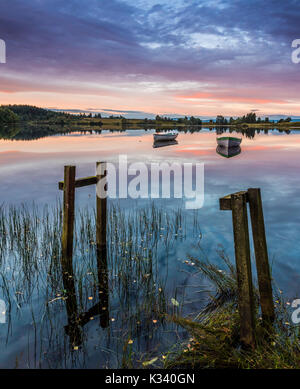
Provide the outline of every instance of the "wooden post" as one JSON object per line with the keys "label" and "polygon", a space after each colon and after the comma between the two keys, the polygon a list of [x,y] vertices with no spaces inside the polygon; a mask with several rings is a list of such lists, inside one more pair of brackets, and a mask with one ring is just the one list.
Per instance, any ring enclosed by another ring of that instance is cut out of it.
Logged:
{"label": "wooden post", "polygon": [[[102,312],[100,315],[100,323],[101,327],[105,328],[109,325],[108,296],[108,281],[107,258],[107,244],[106,240],[107,220],[107,198],[102,196],[104,194],[96,185],[96,233],[97,255],[98,281],[98,286],[99,300]],[[96,168],[97,186],[101,179],[106,179],[106,162],[96,162]],[[107,182],[102,188],[107,191]]]}
{"label": "wooden post", "polygon": [[248,200],[249,200],[252,229],[255,253],[260,299],[262,314],[262,319],[265,324],[269,324],[273,322],[275,317],[273,299],[271,278],[266,240],[264,221],[263,210],[262,206],[261,193],[259,188],[250,188],[248,191]]}
{"label": "wooden post", "polygon": [[63,219],[62,242],[62,253],[61,260],[63,284],[64,286],[66,297],[66,308],[68,319],[68,324],[65,328],[66,333],[69,335],[72,346],[77,346],[81,344],[82,340],[80,330],[76,324],[76,320],[78,313],[76,293],[73,270],[73,244],[74,222],[75,192],[75,184],[76,166],[64,166],[64,180],[63,189],[64,193],[63,204]]}
{"label": "wooden post", "polygon": [[231,204],[233,223],[235,250],[237,276],[238,292],[238,300],[240,319],[240,337],[241,341],[244,346],[254,348],[255,346],[255,336],[254,303],[251,268],[250,250],[248,226],[247,207],[246,202],[247,200],[245,192],[231,195]]}
{"label": "wooden post", "polygon": [[63,220],[62,243],[62,259],[65,261],[72,262],[73,248],[73,242],[74,220],[75,192],[75,182],[76,166],[64,166],[64,188],[63,211]]}

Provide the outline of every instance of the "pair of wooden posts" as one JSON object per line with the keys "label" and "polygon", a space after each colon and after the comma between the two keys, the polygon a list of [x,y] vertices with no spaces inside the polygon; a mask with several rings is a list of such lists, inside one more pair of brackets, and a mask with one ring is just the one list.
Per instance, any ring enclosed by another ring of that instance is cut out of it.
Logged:
{"label": "pair of wooden posts", "polygon": [[[81,187],[97,184],[99,180],[100,180],[106,176],[105,162],[97,162],[96,165],[97,172],[101,165],[104,165],[102,170],[104,174],[77,179],[76,178],[76,166],[64,166],[64,181],[59,182],[59,189],[64,191],[63,208],[63,222],[62,245],[62,257],[68,261],[72,260],[73,250],[73,237],[74,225],[75,203],[75,189]],[[106,254],[106,239],[107,205],[106,198],[101,198],[96,195],[96,239],[97,249],[102,255]]]}
{"label": "pair of wooden posts", "polygon": [[72,344],[80,345],[81,339],[80,330],[78,325],[82,326],[86,324],[90,318],[96,315],[100,314],[100,323],[103,328],[107,327],[109,319],[108,310],[108,279],[106,243],[107,202],[105,198],[96,197],[96,240],[97,254],[98,288],[99,302],[88,311],[78,315],[76,294],[73,272],[73,243],[75,210],[75,189],[81,187],[96,184],[100,180],[106,176],[105,162],[97,162],[96,166],[97,172],[99,167],[103,174],[84,178],[76,179],[76,166],[64,166],[64,181],[59,182],[59,189],[63,191],[64,195],[63,202],[63,220],[62,243],[62,252],[61,261],[62,267],[64,288],[66,289],[68,297],[66,301],[67,314],[68,318],[68,326],[66,326],[66,330],[70,337]]}
{"label": "pair of wooden posts", "polygon": [[253,239],[255,254],[260,301],[263,323],[266,326],[270,326],[274,320],[274,309],[270,269],[269,265],[264,222],[261,196],[260,189],[256,188],[252,188],[245,191],[235,193],[227,196],[220,199],[220,210],[231,210],[232,214],[234,237],[236,265],[238,289],[238,301],[240,320],[240,340],[245,346],[255,348],[255,306],[254,302],[249,237],[247,207],[249,202]]}
{"label": "pair of wooden posts", "polygon": [[[249,202],[256,263],[261,307],[263,323],[270,325],[274,319],[274,309],[270,271],[265,232],[262,204],[260,189],[252,188],[245,191],[229,195],[220,199],[220,210],[232,210],[238,290],[238,300],[240,319],[240,340],[246,346],[255,347],[255,306],[254,302],[250,250],[247,208]],[[59,189],[64,190],[64,210],[62,244],[62,264],[68,269],[72,269],[73,241],[75,198],[75,188],[96,184],[106,175],[105,165],[101,170],[103,174],[84,178],[76,179],[76,166],[64,166],[64,181],[59,183]],[[107,216],[107,206],[106,199],[97,197],[96,203],[97,211],[96,235],[98,270],[98,276],[103,288],[107,288],[106,230]],[[96,167],[98,172],[99,166],[105,162],[97,162]],[[104,292],[99,290],[99,296]]]}

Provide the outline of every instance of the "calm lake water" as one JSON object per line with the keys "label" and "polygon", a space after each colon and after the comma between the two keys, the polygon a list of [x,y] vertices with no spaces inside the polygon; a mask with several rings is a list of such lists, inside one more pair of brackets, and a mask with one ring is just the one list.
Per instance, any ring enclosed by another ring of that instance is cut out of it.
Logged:
{"label": "calm lake water", "polygon": [[[300,294],[300,251],[298,245],[300,230],[299,168],[300,164],[300,132],[252,131],[251,136],[233,133],[232,135],[242,137],[241,153],[227,160],[216,152],[216,130],[203,129],[198,132],[180,132],[177,139],[178,143],[167,147],[153,148],[153,130],[129,130],[122,132],[104,131],[100,134],[78,132],[49,136],[34,140],[0,139],[0,203],[9,212],[8,207],[25,205],[31,215],[35,208],[38,236],[31,236],[36,248],[26,257],[23,250],[29,243],[16,235],[14,246],[21,239],[24,246],[22,250],[2,245],[0,285],[0,298],[6,302],[6,323],[0,323],[0,368],[63,368],[141,367],[144,361],[158,357],[153,366],[160,366],[162,355],[173,349],[188,337],[184,330],[164,318],[164,312],[195,316],[204,305],[212,288],[208,281],[197,273],[190,258],[207,259],[223,268],[218,251],[223,250],[234,262],[231,212],[219,211],[219,198],[231,193],[253,187],[261,187],[268,245],[273,277],[277,286],[289,299]],[[197,210],[187,210],[182,199],[154,200],[138,199],[108,200],[109,209],[107,283],[102,291],[104,299],[98,302],[96,253],[93,247],[94,231],[95,186],[76,189],[76,246],[74,254],[74,273],[67,281],[54,252],[54,242],[49,245],[39,240],[57,232],[52,230],[53,218],[46,220],[44,207],[53,208],[61,201],[62,194],[58,189],[58,181],[62,181],[64,165],[76,165],[78,178],[95,174],[95,162],[100,161],[118,162],[119,154],[128,156],[128,162],[203,162],[205,167],[205,198],[203,207]],[[74,314],[82,318],[80,325],[69,318]]]}

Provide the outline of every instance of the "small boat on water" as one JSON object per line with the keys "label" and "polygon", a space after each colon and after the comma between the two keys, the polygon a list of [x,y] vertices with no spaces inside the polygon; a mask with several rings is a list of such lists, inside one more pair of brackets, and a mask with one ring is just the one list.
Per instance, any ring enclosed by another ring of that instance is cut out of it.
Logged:
{"label": "small boat on water", "polygon": [[163,134],[162,134],[157,133],[153,134],[155,143],[157,141],[173,141],[177,138],[178,134],[171,133],[167,133]]}
{"label": "small boat on water", "polygon": [[218,146],[216,150],[217,153],[221,156],[226,158],[230,158],[239,155],[241,152],[241,148],[240,146],[228,147]]}
{"label": "small boat on water", "polygon": [[229,137],[219,137],[221,138],[217,138],[217,140],[218,146],[226,148],[237,147],[241,145],[242,139],[241,138]]}

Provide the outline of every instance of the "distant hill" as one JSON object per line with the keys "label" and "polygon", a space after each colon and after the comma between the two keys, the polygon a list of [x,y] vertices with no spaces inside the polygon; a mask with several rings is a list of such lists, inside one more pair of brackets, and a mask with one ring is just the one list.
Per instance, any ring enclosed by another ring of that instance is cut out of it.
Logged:
{"label": "distant hill", "polygon": [[8,108],[4,106],[0,106],[0,124],[15,123],[19,121],[19,117],[13,111]]}
{"label": "distant hill", "polygon": [[2,105],[0,108],[4,109],[8,109],[18,116],[19,120],[24,121],[51,121],[57,119],[62,119],[66,118],[73,117],[73,115],[61,112],[57,112],[41,108],[35,106],[25,105],[5,105],[7,106]]}

